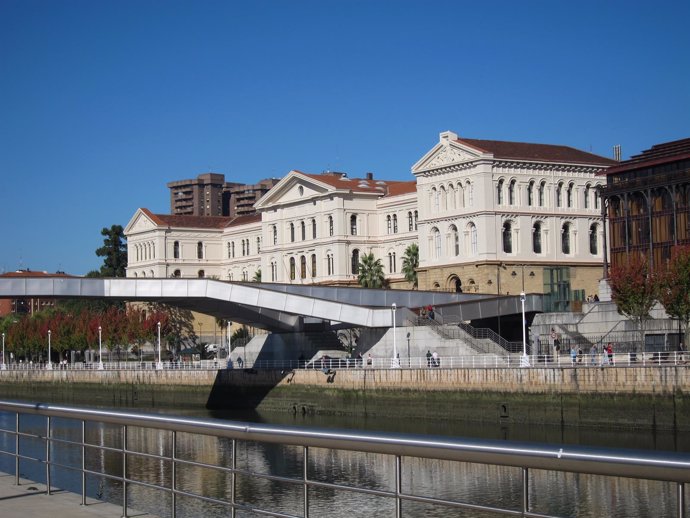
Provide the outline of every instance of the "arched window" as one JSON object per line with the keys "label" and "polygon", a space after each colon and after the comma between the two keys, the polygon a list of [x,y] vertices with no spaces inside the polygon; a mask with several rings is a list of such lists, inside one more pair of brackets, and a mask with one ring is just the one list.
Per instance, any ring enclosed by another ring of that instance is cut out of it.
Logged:
{"label": "arched window", "polygon": [[414,213],[414,230],[417,231],[418,229],[418,211],[415,210]]}
{"label": "arched window", "polygon": [[398,228],[397,215],[393,215],[393,233],[397,233],[398,232]]}
{"label": "arched window", "polygon": [[306,258],[303,254],[300,258],[300,278],[305,279],[307,275],[306,274]]}
{"label": "arched window", "polygon": [[175,241],[173,244],[173,258],[175,259],[179,259],[180,257],[180,245],[179,241]]}
{"label": "arched window", "polygon": [[449,207],[451,210],[456,208],[457,204],[457,197],[456,199],[457,194],[455,189],[453,185],[451,183],[448,187],[448,191]]}
{"label": "arched window", "polygon": [[230,243],[231,257],[234,258],[235,256],[235,245],[234,241]]}
{"label": "arched window", "polygon": [[439,187],[440,205],[440,210],[445,211],[447,210],[447,194],[444,186]]}
{"label": "arched window", "polygon": [[201,241],[197,243],[197,258],[199,259],[203,259],[203,244]]}
{"label": "arched window", "polygon": [[571,254],[571,237],[570,235],[571,231],[571,227],[570,223],[563,223],[562,230],[561,242],[562,246],[562,254]]}
{"label": "arched window", "polygon": [[333,221],[333,217],[329,215],[328,218],[329,236],[333,236],[334,234],[334,228]]}
{"label": "arched window", "polygon": [[435,227],[431,229],[432,243],[433,248],[434,252],[434,258],[437,259],[441,258],[442,249],[441,246],[441,235],[439,229]]}
{"label": "arched window", "polygon": [[245,267],[242,272],[242,280],[246,282],[249,280],[248,271]]}
{"label": "arched window", "polygon": [[328,252],[326,256],[327,262],[327,272],[329,276],[334,274],[335,273],[333,269],[333,256],[331,252]]}
{"label": "arched window", "polygon": [[354,249],[352,253],[351,262],[351,272],[356,275],[359,273],[359,251],[358,249]]}
{"label": "arched window", "polygon": [[273,245],[277,245],[278,239],[277,230],[277,226],[275,225],[272,226],[273,241]]}
{"label": "arched window", "polygon": [[228,242],[227,245],[227,256],[228,258],[232,258],[231,242]]}
{"label": "arched window", "polygon": [[358,215],[354,214],[350,216],[350,223],[351,235],[357,235],[357,216]]}
{"label": "arched window", "polygon": [[295,258],[291,257],[289,261],[290,273],[290,280],[295,280],[296,274],[296,269]]}
{"label": "arched window", "polygon": [[594,255],[598,255],[598,226],[595,222],[590,226],[589,233],[589,244],[590,254]]}
{"label": "arched window", "polygon": [[469,238],[468,242],[469,246],[468,251],[469,255],[477,255],[478,251],[478,235],[476,225],[473,223],[469,223],[467,229],[469,234]]}
{"label": "arched window", "polygon": [[472,183],[468,180],[466,183],[466,187],[465,190],[467,194],[468,201],[467,205],[471,207],[473,206],[473,187]]}
{"label": "arched window", "polygon": [[599,190],[595,188],[594,193],[594,207],[595,209],[599,209],[600,196],[599,195]]}
{"label": "arched window", "polygon": [[589,197],[590,199],[591,185],[589,184],[588,183],[585,187],[584,193],[583,206],[585,209],[589,209],[590,203]]}
{"label": "arched window", "polygon": [[306,225],[304,221],[302,221],[300,222],[301,230],[301,239],[302,241],[306,240]]}
{"label": "arched window", "polygon": [[504,180],[500,179],[497,184],[496,190],[497,198],[496,196],[497,204],[499,205],[503,205],[503,188]]}
{"label": "arched window", "polygon": [[290,223],[290,238],[291,242],[294,242],[295,240],[295,230],[294,223]]}
{"label": "arched window", "polygon": [[509,254],[513,253],[512,240],[512,225],[509,221],[504,223],[502,233],[503,252]]}
{"label": "arched window", "polygon": [[539,183],[538,196],[538,205],[542,208],[545,204],[545,189],[546,183],[547,182],[543,181]]}
{"label": "arched window", "polygon": [[516,195],[515,190],[516,192],[516,180],[512,179],[509,184],[508,193],[508,202],[510,206],[515,205]]}
{"label": "arched window", "polygon": [[535,222],[532,230],[533,252],[537,254],[542,254],[542,226],[541,222]]}
{"label": "arched window", "polygon": [[431,191],[431,200],[433,209],[438,213],[440,209],[440,205],[439,194],[436,188],[434,186]]}
{"label": "arched window", "polygon": [[387,233],[390,234],[391,234],[392,230],[392,219],[390,215],[388,215],[387,218]]}
{"label": "arched window", "polygon": [[533,180],[529,182],[527,192],[527,196],[528,206],[531,206],[530,207],[534,205],[534,187],[535,183]]}
{"label": "arched window", "polygon": [[203,278],[205,277],[205,273],[204,270],[199,270],[198,273],[198,278]]}
{"label": "arched window", "polygon": [[454,256],[460,256],[460,245],[459,234],[456,226],[451,224],[450,230],[451,238],[454,252]]}
{"label": "arched window", "polygon": [[312,239],[316,239],[317,237],[317,232],[316,221],[315,219],[311,219],[312,233]]}
{"label": "arched window", "polygon": [[556,207],[561,207],[562,205],[562,197],[563,183],[559,182],[556,189]]}
{"label": "arched window", "polygon": [[259,254],[261,250],[261,238],[260,236],[256,238],[256,246],[257,252],[255,253]]}
{"label": "arched window", "polygon": [[245,240],[243,239],[241,240],[242,250],[242,256],[244,256],[246,255]]}
{"label": "arched window", "polygon": [[573,196],[574,184],[569,182],[568,187],[566,193],[566,206],[569,208],[573,207]]}
{"label": "arched window", "polygon": [[316,255],[312,253],[311,258],[311,277],[313,278],[317,276],[317,262]]}
{"label": "arched window", "polygon": [[411,210],[409,213],[408,211],[408,231],[413,231],[413,218]]}
{"label": "arched window", "polygon": [[272,281],[276,281],[277,279],[277,262],[274,260],[272,260],[271,263],[271,279]]}

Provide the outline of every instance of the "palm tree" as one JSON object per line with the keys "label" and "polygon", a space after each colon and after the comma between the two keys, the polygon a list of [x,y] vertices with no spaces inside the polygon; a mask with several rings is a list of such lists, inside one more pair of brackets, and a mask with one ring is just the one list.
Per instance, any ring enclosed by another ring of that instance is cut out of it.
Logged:
{"label": "palm tree", "polygon": [[261,270],[259,267],[255,273],[253,277],[252,282],[255,282],[260,283],[262,277]]}
{"label": "palm tree", "polygon": [[402,269],[406,280],[412,283],[414,289],[418,288],[418,282],[417,269],[419,265],[419,249],[417,243],[411,243],[406,249],[403,256]]}
{"label": "palm tree", "polygon": [[373,252],[368,254],[365,254],[360,258],[358,280],[359,285],[366,288],[383,288],[386,282],[381,259],[375,259]]}

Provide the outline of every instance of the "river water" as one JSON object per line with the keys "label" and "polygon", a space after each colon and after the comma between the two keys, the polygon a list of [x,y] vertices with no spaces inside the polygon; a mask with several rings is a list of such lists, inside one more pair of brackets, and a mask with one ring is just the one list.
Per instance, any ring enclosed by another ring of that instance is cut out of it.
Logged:
{"label": "river water", "polygon": [[[247,421],[294,426],[340,428],[525,441],[554,444],[571,444],[652,450],[690,451],[688,438],[668,432],[639,431],[628,429],[582,429],[508,424],[484,425],[451,421],[433,422],[418,420],[248,413],[185,412],[189,416]],[[642,518],[676,516],[676,485],[664,483],[530,470],[531,511],[554,516]],[[481,505],[519,509],[521,494],[521,469],[514,468],[402,458],[403,491]],[[395,459],[389,456],[340,451],[310,449],[308,472],[311,479],[395,491]],[[394,516],[394,501],[387,498],[314,488],[310,493],[310,516],[340,518]],[[237,451],[238,467],[262,473],[300,479],[304,469],[302,451],[299,447],[240,442]],[[303,501],[300,487],[277,481],[239,476],[236,487],[238,501],[272,511],[302,516]],[[177,436],[178,458],[230,467],[232,454],[229,440],[181,433]],[[180,466],[178,470],[178,489],[230,499],[230,476],[207,468]],[[169,517],[169,496],[141,486],[132,485],[128,488],[130,508]],[[129,449],[156,454],[171,452],[171,438],[168,432],[131,428],[128,437]],[[130,457],[128,476],[144,482],[171,484],[171,468],[166,462]],[[403,515],[407,517],[488,517],[496,514],[403,502]],[[229,516],[228,508],[221,505],[179,498],[176,516],[184,518]],[[88,477],[87,489],[88,496],[121,504],[121,486],[115,481]],[[87,425],[87,442],[120,448],[123,440],[118,426]],[[119,453],[87,450],[86,467],[121,474],[122,459]],[[53,460],[76,468],[81,464],[80,449],[60,445],[52,453]],[[53,485],[76,492],[80,492],[80,478],[72,471],[56,468]],[[53,419],[54,437],[79,439],[80,425],[69,420]],[[21,461],[22,477],[41,482],[45,480],[44,468],[36,462]],[[37,441],[22,438],[21,450],[39,459],[45,456],[44,447]],[[33,416],[21,419],[22,430],[45,430],[45,419]],[[0,433],[0,450],[14,451],[13,439]],[[14,425],[13,416],[0,413],[0,427],[11,430]],[[5,455],[0,457],[0,471],[13,472],[13,461]],[[252,517],[260,514],[239,511],[237,516]]]}

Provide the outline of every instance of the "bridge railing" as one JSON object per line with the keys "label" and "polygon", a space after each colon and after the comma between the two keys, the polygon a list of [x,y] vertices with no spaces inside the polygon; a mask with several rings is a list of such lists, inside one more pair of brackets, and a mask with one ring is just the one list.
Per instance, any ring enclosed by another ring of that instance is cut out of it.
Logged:
{"label": "bridge railing", "polygon": [[[128,516],[128,494],[137,485],[169,495],[156,501],[161,508],[169,501],[171,517],[176,517],[179,497],[224,506],[229,515],[235,517],[238,511],[283,518],[317,516],[310,506],[311,491],[321,488],[334,493],[361,493],[394,501],[395,517],[403,517],[403,502],[417,502],[455,510],[484,511],[517,516],[551,516],[532,512],[531,494],[536,502],[546,492],[530,491],[530,471],[566,472],[670,482],[676,487],[676,517],[686,516],[685,486],[690,480],[690,455],[671,452],[621,450],[437,437],[289,427],[105,410],[42,404],[0,401],[0,412],[14,413],[14,427],[0,428],[1,445],[15,445],[0,452],[15,459],[15,484],[20,485],[20,462],[34,461],[44,464],[47,495],[60,486],[53,474],[57,469],[76,471],[81,475],[81,505],[87,505],[86,476],[111,479],[122,487],[122,516]],[[521,469],[521,491],[518,508],[507,507],[503,500],[491,506],[418,493],[415,486],[403,491],[403,472],[406,458],[474,463],[491,466],[511,466]],[[367,487],[362,482],[345,484],[318,478],[313,463],[319,461],[309,451],[314,448],[371,453],[389,456],[394,460],[394,490]],[[278,475],[238,465],[237,445],[243,441],[296,446],[301,449],[303,468],[300,475]],[[279,482],[301,502],[300,515],[270,508],[270,497],[251,504],[238,497],[238,476],[246,483],[246,479]],[[180,432],[223,438],[231,441],[231,458],[221,456],[223,463],[213,463],[206,455],[201,459],[178,456],[177,436]],[[197,491],[182,488],[177,479],[179,471],[189,467],[211,469],[230,477],[230,489],[221,496],[205,493],[203,484]],[[145,452],[137,449],[127,437],[131,428],[161,430],[171,432],[171,447]],[[115,425],[120,431],[119,447],[103,440],[86,441],[86,423]],[[143,460],[156,463],[172,475],[162,481],[138,479],[130,467]],[[71,438],[55,432],[53,423],[66,418],[81,423],[81,437]],[[81,466],[64,463],[54,452],[61,447],[68,447],[81,452]],[[38,432],[20,426],[20,421],[31,415],[45,416],[45,428]],[[106,462],[87,469],[86,456],[119,454],[119,462]],[[30,441],[45,449],[45,455],[41,459],[21,448]]]}
{"label": "bridge railing", "polygon": [[[189,370],[249,369],[275,369],[284,370],[307,369],[317,370],[340,369],[364,369],[368,368],[381,369],[393,368],[414,369],[437,368],[523,368],[521,353],[506,353],[504,354],[480,354],[460,356],[414,357],[384,357],[342,358],[326,357],[312,361],[298,360],[258,360],[244,359],[240,363],[237,358],[230,360],[214,360],[163,362],[103,362],[101,369],[99,362],[81,362],[62,364],[54,363],[49,367],[53,370],[162,370],[166,371]],[[569,351],[563,350],[559,355],[544,354],[528,356],[530,367],[549,368],[606,366],[611,367],[635,367],[690,366],[690,353],[676,351],[640,353],[622,352],[611,355],[601,353],[591,354],[577,353],[574,360]],[[0,370],[44,370],[48,368],[47,364],[7,363]]]}

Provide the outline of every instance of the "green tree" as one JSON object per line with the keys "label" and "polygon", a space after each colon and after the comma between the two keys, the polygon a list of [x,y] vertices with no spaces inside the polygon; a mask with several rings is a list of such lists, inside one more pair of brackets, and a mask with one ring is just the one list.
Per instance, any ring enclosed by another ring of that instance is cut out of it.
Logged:
{"label": "green tree", "polygon": [[659,288],[659,300],[664,307],[668,315],[677,319],[683,324],[684,334],[684,343],[688,344],[688,326],[690,322],[690,247],[684,246],[682,247],[675,247],[672,252],[672,257],[665,270],[659,276],[658,282]]}
{"label": "green tree", "polygon": [[358,282],[361,287],[370,288],[381,288],[385,286],[386,281],[381,260],[375,258],[373,253],[361,255],[359,265]]}
{"label": "green tree", "polygon": [[262,278],[261,269],[257,269],[253,277],[252,282],[255,282],[260,283]]}
{"label": "green tree", "polygon": [[402,271],[407,281],[412,283],[413,289],[418,289],[418,280],[417,269],[419,265],[419,249],[417,243],[412,243],[405,250],[402,261]]}
{"label": "green tree", "polygon": [[644,333],[646,321],[650,318],[650,312],[658,298],[658,288],[656,278],[651,274],[647,260],[639,255],[630,255],[627,264],[621,265],[611,269],[609,280],[611,290],[612,300],[616,303],[618,312],[633,321],[638,329],[640,337],[640,350],[644,351]]}
{"label": "green tree", "polygon": [[100,257],[104,257],[104,263],[99,270],[102,277],[125,277],[127,262],[127,249],[126,240],[124,236],[124,228],[120,225],[113,225],[109,228],[102,228],[101,234],[104,238],[104,245],[96,250],[96,255]]}

